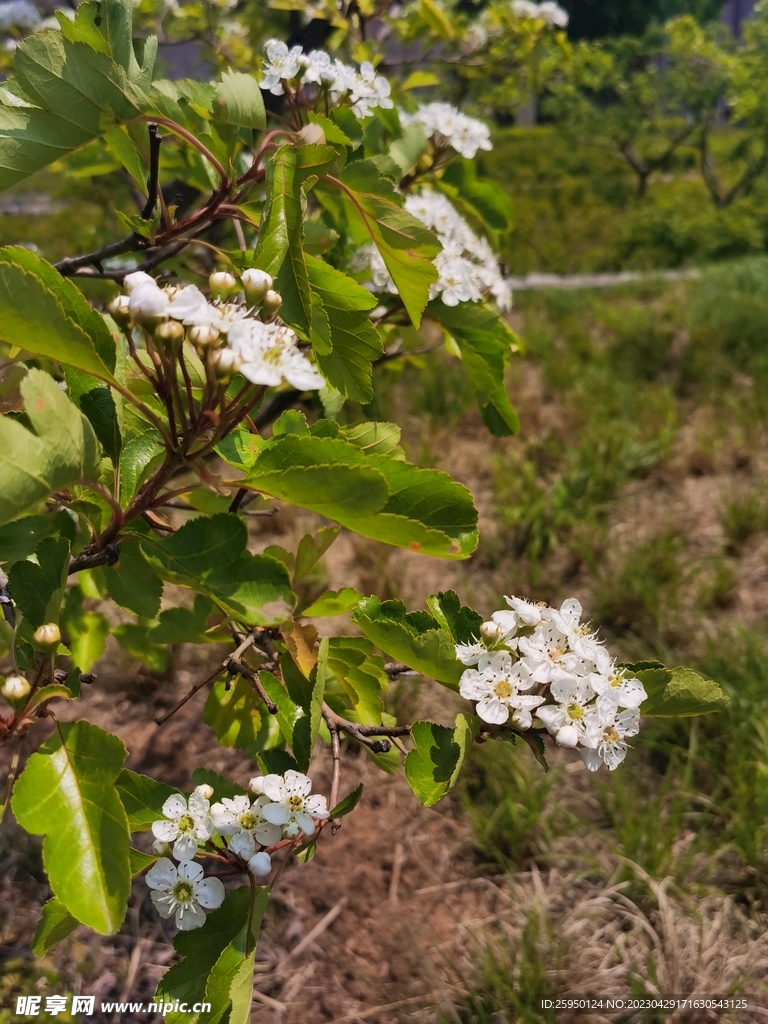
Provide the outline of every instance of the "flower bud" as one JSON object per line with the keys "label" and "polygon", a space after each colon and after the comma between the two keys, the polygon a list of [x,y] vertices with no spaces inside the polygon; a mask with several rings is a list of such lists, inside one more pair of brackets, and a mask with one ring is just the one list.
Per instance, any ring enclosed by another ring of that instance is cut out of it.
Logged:
{"label": "flower bud", "polygon": [[269,874],[272,867],[270,855],[263,850],[254,854],[248,861],[248,867],[251,873],[256,876],[265,876]]}
{"label": "flower bud", "polygon": [[196,787],[195,790],[196,793],[206,800],[210,800],[213,795],[214,791],[213,787],[208,784],[201,784]]}
{"label": "flower bud", "polygon": [[487,621],[482,624],[480,628],[480,633],[485,640],[492,642],[499,640],[503,634],[502,628],[498,623],[491,621]]}
{"label": "flower bud", "polygon": [[12,675],[7,677],[0,688],[0,694],[8,700],[20,700],[27,696],[31,688],[30,684],[25,677],[18,675]]}
{"label": "flower bud", "polygon": [[565,748],[573,748],[578,747],[579,737],[577,729],[573,726],[565,726],[561,728],[555,736],[555,740],[558,745]]}
{"label": "flower bud", "polygon": [[249,782],[248,788],[251,793],[257,796],[262,795],[264,791],[263,787],[265,779],[262,775],[251,779]]}
{"label": "flower bud", "polygon": [[269,289],[264,296],[261,307],[262,317],[266,320],[272,319],[276,316],[280,309],[283,301],[281,295],[272,289]]}
{"label": "flower bud", "polygon": [[138,322],[144,322],[162,317],[166,312],[169,304],[168,295],[153,282],[149,284],[142,284],[132,290],[129,301],[129,311],[134,320]]}
{"label": "flower bud", "polygon": [[296,133],[296,141],[298,145],[324,145],[326,142],[326,137],[322,128],[316,124],[308,124]]}
{"label": "flower bud", "polygon": [[137,288],[143,285],[155,284],[154,278],[142,271],[135,271],[125,276],[123,283],[124,288],[129,295]]}
{"label": "flower bud", "polygon": [[127,322],[130,318],[130,312],[129,305],[130,299],[128,295],[123,294],[119,294],[110,302],[107,308],[109,313],[118,321]]}
{"label": "flower bud", "polygon": [[172,347],[182,341],[185,333],[184,328],[178,321],[172,320],[161,322],[154,330],[154,337],[157,342]]}
{"label": "flower bud", "polygon": [[211,361],[216,377],[220,380],[228,380],[237,370],[239,365],[239,361],[235,352],[230,348],[222,348],[213,354]]}
{"label": "flower bud", "polygon": [[244,271],[241,277],[241,282],[247,301],[252,304],[257,304],[261,302],[268,290],[272,288],[273,283],[273,279],[270,275],[263,271],[255,268],[251,268]]}
{"label": "flower bud", "polygon": [[58,625],[54,623],[48,623],[40,626],[35,632],[33,638],[33,642],[37,648],[47,652],[53,652],[61,641],[61,634]]}
{"label": "flower bud", "polygon": [[155,839],[152,844],[152,852],[160,856],[165,856],[170,858],[172,855],[172,850],[170,844],[160,839]]}
{"label": "flower bud", "polygon": [[231,273],[222,271],[212,273],[209,277],[209,286],[212,297],[221,301],[225,301],[237,290],[238,286],[237,280]]}
{"label": "flower bud", "polygon": [[220,333],[216,328],[208,325],[197,325],[190,328],[188,332],[188,339],[197,349],[204,349],[213,345],[219,340]]}

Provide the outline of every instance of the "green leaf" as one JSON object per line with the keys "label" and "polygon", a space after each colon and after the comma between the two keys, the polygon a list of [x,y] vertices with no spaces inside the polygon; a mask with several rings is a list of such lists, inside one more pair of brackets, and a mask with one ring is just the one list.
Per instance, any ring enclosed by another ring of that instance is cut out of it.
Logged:
{"label": "green leaf", "polygon": [[0,525],[19,517],[56,491],[69,487],[83,479],[97,479],[100,462],[98,444],[91,425],[62,392],[51,377],[40,370],[34,369],[29,371],[20,388],[28,418],[34,429],[34,434],[9,416],[0,417],[0,478],[4,482],[0,492]]}
{"label": "green leaf", "polygon": [[346,275],[313,256],[306,255],[305,262],[312,294],[318,298],[327,319],[328,337],[324,339],[315,331],[312,336],[315,358],[322,372],[331,385],[347,398],[364,403],[370,402],[373,396],[372,377],[372,364],[383,352],[383,345],[379,335],[369,318],[368,313],[377,303],[371,293]]}
{"label": "green leaf", "polygon": [[158,855],[149,855],[135,849],[131,848],[129,852],[129,857],[131,872],[131,876],[134,880],[138,877],[150,867],[158,860]]}
{"label": "green leaf", "polygon": [[362,795],[364,787],[361,783],[335,806],[330,812],[330,819],[337,819],[350,813],[357,805]]}
{"label": "green leaf", "polygon": [[519,421],[504,388],[504,374],[513,352],[519,351],[518,339],[501,318],[497,310],[475,303],[464,303],[449,308],[439,301],[430,303],[426,314],[428,318],[441,324],[458,343],[464,364],[475,388],[483,419],[490,432],[496,436],[511,436],[519,431]]}
{"label": "green leaf", "polygon": [[289,746],[293,746],[294,728],[298,719],[302,716],[303,710],[296,705],[281,682],[272,672],[263,671],[259,673],[260,682],[268,696],[277,707],[276,717],[284,742]]}
{"label": "green leaf", "polygon": [[469,215],[469,219],[479,223],[483,229],[505,234],[512,228],[513,204],[509,196],[500,185],[493,181],[477,179],[474,162],[470,160],[460,160],[452,163],[447,167],[438,182],[438,187],[448,195],[461,212]]}
{"label": "green leaf", "polygon": [[313,534],[304,535],[299,543],[296,556],[294,575],[295,580],[305,578],[327,551],[341,532],[339,528],[321,528]]}
{"label": "green leaf", "polygon": [[389,455],[401,461],[405,461],[405,454],[400,444],[401,428],[394,423],[370,422],[364,422],[342,427],[340,432],[344,439],[370,454]]}
{"label": "green leaf", "polygon": [[41,917],[36,929],[32,947],[33,952],[38,956],[44,956],[52,947],[65,938],[78,926],[79,922],[73,917],[59,900],[54,896],[42,906]]}
{"label": "green leaf", "polygon": [[36,551],[37,562],[21,561],[14,563],[8,571],[8,588],[15,605],[34,629],[47,622],[58,622],[60,605],[68,573],[70,547],[68,539],[48,537],[41,542]]}
{"label": "green leaf", "polygon": [[127,753],[120,740],[88,722],[59,723],[54,733],[30,758],[24,771],[14,787],[12,809],[21,827],[33,834],[44,835],[43,860],[53,892],[70,913],[80,921],[102,934],[114,933],[123,921],[130,889],[129,833],[126,815],[115,788],[115,782]]}
{"label": "green leaf", "polygon": [[246,793],[245,789],[232,782],[210,769],[200,767],[194,770],[192,774],[192,780],[196,786],[207,784],[213,788],[212,802],[220,801],[224,798],[232,798]]}
{"label": "green leaf", "polygon": [[459,597],[453,590],[432,595],[427,600],[427,606],[440,627],[448,631],[456,644],[466,644],[478,639],[483,619],[481,615],[467,606],[461,606]]}
{"label": "green leaf", "polygon": [[[29,105],[0,107],[0,189],[5,189],[99,136],[121,121],[136,118],[148,104],[144,91],[149,86],[156,41],[145,43],[140,66],[129,38],[126,46],[124,30],[120,44],[113,54],[111,48],[116,42],[115,37],[100,43],[92,29],[96,19],[81,16],[79,11],[74,24],[60,23],[62,32],[47,31],[28,36],[14,52],[15,87]],[[127,10],[124,0],[106,0],[102,6],[110,19],[115,11],[119,20]]]}
{"label": "green leaf", "polygon": [[104,577],[109,595],[119,606],[124,607],[141,617],[154,618],[159,611],[163,588],[162,582],[145,558],[138,541],[124,540],[119,544],[119,561],[113,566],[109,566],[104,569]]}
{"label": "green leaf", "polygon": [[221,513],[210,517],[201,516],[188,522],[174,534],[164,539],[149,537],[142,540],[142,550],[150,563],[163,579],[192,588],[217,602],[225,611],[250,625],[275,625],[290,617],[296,599],[290,589],[290,578],[285,565],[269,555],[254,556],[246,551],[247,531],[241,519],[235,514]]}
{"label": "green leaf", "polygon": [[325,135],[326,142],[332,145],[340,145],[352,148],[354,144],[353,140],[348,136],[338,124],[329,117],[322,113],[309,110],[307,116],[310,123],[315,124],[322,128]]}
{"label": "green leaf", "polygon": [[152,461],[162,454],[164,449],[157,431],[150,429],[130,440],[122,449],[120,460],[120,499],[122,508],[126,508],[134,498],[142,479],[143,474]]}
{"label": "green leaf", "polygon": [[389,601],[382,603],[377,597],[363,598],[351,617],[374,644],[394,659],[427,676],[457,689],[464,668],[455,656],[455,645],[452,636],[446,630],[439,628],[435,619],[423,612],[408,613],[400,601]]}
{"label": "green leaf", "polygon": [[461,714],[457,716],[454,730],[428,722],[417,722],[413,724],[411,733],[415,746],[406,757],[404,767],[405,776],[414,793],[424,806],[432,806],[445,796],[456,782],[473,734],[472,721],[468,716]]}
{"label": "green leaf", "polygon": [[394,161],[402,175],[406,175],[418,162],[427,150],[427,141],[424,130],[420,124],[414,122],[403,129],[402,136],[391,144],[388,153],[389,157]]}
{"label": "green leaf", "polygon": [[212,688],[205,705],[203,720],[211,727],[222,746],[242,749],[254,742],[259,734],[262,722],[262,703],[252,684],[240,676],[227,687],[226,679],[219,679]]}
{"label": "green leaf", "polygon": [[423,224],[402,208],[404,199],[395,191],[393,182],[382,176],[372,160],[357,160],[347,165],[338,180],[343,192],[349,214],[376,245],[395,284],[408,314],[415,325],[419,325],[422,313],[428,302],[430,286],[438,279],[438,273],[432,261],[441,250],[439,241]]}
{"label": "green leaf", "polygon": [[88,672],[104,653],[106,639],[109,634],[109,623],[103,614],[84,609],[82,603],[82,594],[79,588],[73,587],[67,593],[62,623],[74,664],[83,672]]}
{"label": "green leaf", "polygon": [[111,633],[123,649],[134,659],[149,667],[152,671],[160,674],[166,671],[170,663],[171,653],[167,646],[150,643],[148,638],[149,628],[145,625],[126,623],[112,628]]}
{"label": "green leaf", "polygon": [[[116,364],[117,335],[113,334],[104,318],[91,307],[71,280],[65,278],[46,261],[26,248],[8,246],[0,249],[0,309],[7,303],[12,309],[4,310],[0,329],[5,340],[35,354],[58,360],[65,364],[110,380]],[[28,302],[42,302],[42,307],[29,307]]]}
{"label": "green leaf", "polygon": [[[439,471],[418,468],[398,458],[366,452],[339,437],[302,436],[291,434],[275,438],[261,446],[242,483],[247,486],[319,513],[365,536],[401,547],[445,558],[463,558],[472,552],[477,542],[477,514],[468,491]],[[320,421],[324,428],[331,421]]]}
{"label": "green leaf", "polygon": [[729,698],[716,682],[704,678],[690,669],[680,667],[672,669],[656,668],[635,670],[633,674],[643,683],[649,698],[642,704],[640,710],[642,714],[651,717],[669,718],[674,717],[688,717],[722,711],[729,705]]}
{"label": "green leaf", "polygon": [[128,824],[130,832],[149,831],[154,822],[163,818],[162,807],[166,800],[178,792],[174,788],[151,778],[123,768],[116,779],[116,788],[128,819]]}
{"label": "green leaf", "polygon": [[327,591],[301,612],[302,617],[330,617],[344,614],[356,608],[362,596],[354,588],[346,587],[336,591]]}
{"label": "green leaf", "polygon": [[49,684],[36,691],[26,705],[26,713],[29,714],[36,708],[48,701],[56,699],[64,700],[68,701],[73,699],[73,692],[67,685],[59,684]]}
{"label": "green leaf", "polygon": [[194,608],[173,607],[161,612],[157,625],[149,631],[148,638],[151,642],[161,644],[202,643],[218,639],[215,635],[205,635],[208,620],[211,615],[218,610],[214,602],[199,593],[195,599]]}
{"label": "green leaf", "polygon": [[52,534],[61,532],[71,540],[75,540],[75,524],[71,516],[66,512],[61,512],[54,515],[29,516],[0,527],[0,562],[13,562],[25,559],[35,551],[39,543],[46,537]]}
{"label": "green leaf", "polygon": [[257,82],[252,76],[238,72],[227,70],[222,75],[221,81],[217,84],[212,109],[214,119],[242,128],[258,130],[265,128],[266,118],[262,92]]}
{"label": "green leaf", "polygon": [[361,144],[363,140],[363,134],[362,125],[348,106],[336,106],[331,109],[330,115],[331,119],[344,133],[351,140],[353,149],[357,149]]}
{"label": "green leaf", "polygon": [[327,645],[327,669],[341,685],[351,710],[350,719],[368,725],[381,725],[384,710],[382,697],[389,683],[382,657],[373,654],[373,644],[361,637],[337,637],[324,640]]}

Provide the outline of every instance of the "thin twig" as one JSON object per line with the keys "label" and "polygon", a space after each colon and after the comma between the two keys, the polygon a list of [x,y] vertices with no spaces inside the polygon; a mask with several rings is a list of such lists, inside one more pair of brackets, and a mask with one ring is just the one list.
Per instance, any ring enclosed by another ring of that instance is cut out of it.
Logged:
{"label": "thin twig", "polygon": [[[338,794],[340,782],[340,775],[341,763],[339,733],[338,728],[334,722],[327,722],[331,738],[331,742],[333,763],[333,773],[330,797],[330,805],[331,809],[335,808],[338,802]],[[333,832],[338,826],[337,820],[331,823]]]}
{"label": "thin twig", "polygon": [[411,727],[406,725],[400,726],[382,726],[364,725],[348,721],[335,713],[328,705],[324,703],[322,713],[329,727],[333,724],[338,730],[345,732],[368,746],[371,737],[394,737],[410,735]]}
{"label": "thin twig", "polygon": [[91,553],[83,553],[70,561],[68,575],[72,575],[79,572],[101,566],[114,566],[118,562],[120,553],[118,545],[109,543],[102,550]]}

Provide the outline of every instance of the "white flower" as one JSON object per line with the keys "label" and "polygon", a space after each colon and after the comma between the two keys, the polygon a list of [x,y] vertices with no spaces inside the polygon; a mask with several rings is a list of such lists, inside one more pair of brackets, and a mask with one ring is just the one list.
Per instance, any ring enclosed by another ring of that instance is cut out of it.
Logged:
{"label": "white flower", "polygon": [[152,825],[152,833],[158,839],[168,843],[173,843],[173,856],[180,861],[191,860],[197,853],[198,841],[207,841],[211,837],[213,830],[213,821],[209,812],[209,801],[195,790],[190,796],[188,802],[181,794],[174,794],[165,801],[162,812],[167,820],[157,820]]}
{"label": "white flower", "polygon": [[514,612],[519,622],[526,626],[536,626],[541,622],[542,616],[542,608],[541,606],[516,597],[505,597],[505,601]]}
{"label": "white flower", "polygon": [[205,922],[204,908],[209,910],[218,908],[224,900],[225,892],[222,882],[217,878],[205,878],[202,866],[194,861],[184,861],[177,868],[169,858],[160,858],[147,873],[146,880],[151,890],[151,898],[161,917],[169,918],[174,914],[177,927],[181,930],[189,930],[202,926]]}
{"label": "white flower", "polygon": [[326,86],[331,84],[335,81],[337,73],[331,57],[327,52],[320,50],[313,50],[302,58],[303,69],[302,82],[306,84],[316,84]]}
{"label": "white flower", "polygon": [[474,158],[478,150],[490,151],[492,147],[489,127],[479,120],[469,117],[448,103],[434,102],[422,106],[413,114],[402,113],[400,119],[403,126],[415,123],[421,125],[427,137],[435,139],[440,145],[449,145],[468,160]]}
{"label": "white flower", "polygon": [[267,324],[251,319],[242,319],[229,328],[228,341],[237,358],[239,371],[252,383],[270,386],[276,386],[286,381],[298,390],[316,390],[325,386],[325,381],[297,347],[297,336],[285,325]]}
{"label": "white flower", "polygon": [[633,677],[627,677],[624,671],[618,669],[614,666],[608,674],[591,673],[589,677],[591,687],[598,694],[597,707],[608,715],[611,709],[615,710],[619,708],[632,709],[639,709],[641,705],[647,698],[647,694],[640,680]]}
{"label": "white flower", "polygon": [[552,610],[550,616],[552,622],[564,637],[570,650],[585,660],[595,662],[599,656],[598,652],[602,646],[595,640],[595,634],[591,632],[587,626],[581,624],[582,607],[579,601],[573,597],[563,602],[559,610]]}
{"label": "white flower", "polygon": [[286,43],[272,39],[266,43],[265,50],[267,59],[264,66],[264,78],[259,85],[263,90],[268,90],[275,95],[282,95],[284,91],[282,81],[294,79],[299,74],[302,49],[299,45],[289,49]]}
{"label": "white flower", "polygon": [[149,283],[142,283],[131,290],[128,308],[131,315],[135,320],[160,317],[166,314],[169,306],[169,299],[167,293],[159,287],[153,281]]}
{"label": "white flower", "polygon": [[242,831],[237,831],[227,841],[227,848],[234,854],[242,859],[248,861],[255,854],[256,846],[253,836],[250,832]]}
{"label": "white flower", "polygon": [[7,0],[0,4],[0,31],[7,31],[13,28],[24,29],[31,29],[40,25],[41,17],[35,6],[26,0]]}
{"label": "white flower", "polygon": [[639,731],[639,711],[636,707],[622,711],[614,717],[607,717],[596,711],[589,716],[586,731],[581,740],[582,746],[581,757],[589,771],[597,771],[604,762],[610,770],[615,770],[624,759],[628,748],[625,738],[635,736]]}
{"label": "white flower", "polygon": [[476,712],[480,718],[491,724],[502,725],[510,719],[521,729],[531,728],[532,720],[531,711],[544,702],[544,697],[520,692],[531,688],[532,682],[519,663],[513,665],[512,656],[505,651],[484,654],[479,660],[478,669],[468,669],[462,674],[459,693],[466,699],[477,701]]}
{"label": "white flower", "polygon": [[269,874],[272,867],[270,855],[264,851],[256,852],[249,860],[248,865],[250,872],[256,876],[264,876]]}
{"label": "white flower", "polygon": [[291,769],[282,776],[271,774],[264,778],[263,787],[264,795],[274,802],[264,805],[262,812],[266,820],[281,827],[285,838],[296,838],[301,832],[310,837],[315,831],[315,819],[326,819],[329,815],[326,798],[320,795],[311,795],[312,783],[310,779],[301,773]]}
{"label": "white flower", "polygon": [[135,271],[126,275],[123,281],[123,285],[126,291],[130,296],[133,290],[141,285],[156,285],[154,279],[149,275],[141,271]]}
{"label": "white flower", "polygon": [[569,22],[569,14],[555,2],[550,0],[540,3],[531,2],[531,0],[513,0],[512,11],[517,17],[540,18],[550,27],[566,28]]}
{"label": "white flower", "polygon": [[[211,815],[215,829],[223,836],[234,836],[240,832],[247,833],[262,846],[270,846],[279,841],[281,837],[281,830],[265,818],[263,812],[265,805],[269,803],[269,798],[261,795],[253,803],[247,795],[239,795],[232,798],[225,798],[211,807]],[[254,853],[252,848],[248,858]]]}
{"label": "white flower", "polygon": [[167,310],[169,316],[186,324],[195,325],[208,322],[202,318],[206,316],[209,303],[202,291],[196,285],[188,285],[176,290]]}
{"label": "white flower", "polygon": [[479,658],[487,652],[485,645],[478,641],[476,642],[456,645],[455,650],[456,656],[459,661],[466,666],[473,666],[477,665]]}
{"label": "white flower", "polygon": [[550,687],[550,694],[556,702],[539,708],[536,716],[543,722],[550,733],[556,737],[565,726],[575,728],[580,741],[583,741],[589,721],[590,706],[594,693],[587,679],[558,669],[553,672],[554,680]]}

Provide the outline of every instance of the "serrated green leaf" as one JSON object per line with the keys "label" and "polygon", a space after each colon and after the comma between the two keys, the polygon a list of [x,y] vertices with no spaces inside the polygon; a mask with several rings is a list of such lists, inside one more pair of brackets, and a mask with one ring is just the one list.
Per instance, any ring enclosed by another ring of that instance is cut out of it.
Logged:
{"label": "serrated green leaf", "polygon": [[266,116],[261,89],[253,76],[228,70],[222,74],[221,80],[217,85],[212,108],[213,118],[235,126],[250,129],[263,129],[266,124]]}
{"label": "serrated green leaf", "polygon": [[336,106],[331,109],[330,116],[332,121],[341,128],[345,135],[351,140],[353,149],[357,149],[361,144],[363,140],[363,132],[362,125],[349,106]]}
{"label": "serrated green leaf", "polygon": [[[59,608],[68,571],[70,545],[66,539],[49,537],[39,543],[36,553],[37,561],[16,561],[8,571],[8,588],[14,603],[34,629],[47,622],[58,622]],[[52,601],[56,594],[58,599]]]}
{"label": "serrated green leaf", "polygon": [[148,637],[151,642],[162,644],[200,643],[218,640],[215,635],[208,636],[204,635],[209,617],[218,610],[216,606],[208,597],[198,594],[195,599],[194,608],[173,607],[161,612],[157,625],[150,630]]}
{"label": "serrated green leaf", "polygon": [[149,831],[154,822],[163,818],[162,807],[166,800],[177,792],[174,788],[147,776],[142,775],[127,769],[122,769],[116,779],[115,786],[126,813],[130,832]]}
{"label": "serrated green leaf", "polygon": [[341,427],[340,433],[343,438],[362,450],[370,454],[388,455],[399,460],[405,461],[405,454],[400,444],[401,428],[394,423],[369,422],[355,424]]}
{"label": "serrated green leaf", "polygon": [[432,260],[442,250],[439,241],[423,224],[402,208],[404,199],[395,191],[393,182],[382,176],[375,164],[370,159],[354,161],[345,167],[338,180],[343,192],[348,212],[376,245],[395,284],[408,314],[415,325],[419,325],[423,311],[429,300],[429,288],[439,277]]}
{"label": "serrated green leaf", "polygon": [[427,150],[427,140],[423,128],[418,122],[414,122],[403,129],[402,135],[390,145],[388,155],[393,160],[403,177],[416,165]]}
{"label": "serrated green leaf", "polygon": [[157,431],[150,429],[129,441],[122,449],[120,461],[120,499],[122,508],[127,508],[135,496],[144,473],[152,461],[162,454],[164,449]]}
{"label": "serrated green leaf", "polygon": [[26,713],[28,714],[45,702],[56,699],[70,701],[73,697],[73,692],[68,686],[60,684],[49,684],[36,691],[26,704]]}
{"label": "serrated green leaf", "polygon": [[344,614],[356,608],[362,596],[354,588],[346,587],[336,591],[327,591],[314,601],[306,608],[301,611],[302,617],[330,617]]}
{"label": "serrated green leaf", "polygon": [[424,806],[432,806],[445,796],[455,784],[472,738],[472,721],[465,715],[459,714],[453,730],[430,722],[415,722],[410,730],[415,747],[406,757],[404,767],[405,776],[414,793]]}
{"label": "serrated green leaf", "polygon": [[149,667],[153,672],[162,673],[167,670],[171,657],[171,652],[167,646],[150,643],[148,636],[149,628],[144,625],[128,623],[119,625],[111,629],[111,634],[130,657]]}
{"label": "serrated green leaf", "polygon": [[82,592],[74,586],[67,593],[63,614],[62,626],[72,657],[73,663],[83,672],[88,672],[103,654],[109,631],[109,624],[103,614],[84,609],[82,603]]}
{"label": "serrated green leaf", "polygon": [[226,688],[226,680],[222,679],[215,683],[206,702],[203,717],[205,723],[211,727],[222,746],[242,749],[255,741],[261,728],[263,704],[251,683],[239,676]]}
{"label": "serrated green leaf", "polygon": [[299,543],[296,556],[294,575],[295,579],[302,579],[309,573],[328,550],[340,533],[340,528],[321,528],[313,534],[304,535]]}
{"label": "serrated green leaf", "polygon": [[52,947],[65,938],[78,926],[79,922],[71,915],[63,904],[54,896],[43,905],[41,912],[41,917],[36,929],[32,947],[33,952],[38,956],[44,956]]}
{"label": "serrated green leaf", "polygon": [[467,606],[461,606],[459,597],[453,590],[432,595],[427,600],[427,605],[431,613],[439,625],[450,633],[456,644],[466,644],[478,639],[483,619],[481,615]]}
{"label": "serrated green leaf", "polygon": [[25,559],[34,552],[38,545],[44,538],[67,528],[67,525],[73,529],[69,539],[74,540],[76,527],[74,522],[67,512],[51,515],[28,516],[0,527],[0,562],[12,562]]}
{"label": "serrated green leaf", "polygon": [[455,646],[452,636],[446,630],[438,628],[438,623],[430,616],[423,613],[408,613],[400,601],[388,601],[383,603],[376,597],[362,599],[352,617],[369,639],[378,647],[394,659],[427,676],[457,689],[464,668],[455,656]]}
{"label": "serrated green leaf", "polygon": [[688,717],[722,711],[728,706],[730,699],[716,682],[704,678],[691,669],[679,667],[672,669],[642,669],[633,673],[643,683],[649,698],[642,704],[640,710],[643,715],[663,718]]}
{"label": "serrated green leaf", "polygon": [[344,816],[352,811],[357,805],[362,795],[364,787],[361,783],[345,797],[331,810],[329,815],[331,819],[337,819]]}
{"label": "serrated green leaf", "polygon": [[285,688],[273,673],[267,671],[259,672],[259,679],[265,691],[277,708],[276,718],[285,744],[292,747],[294,736],[294,728],[298,719],[303,715],[303,709],[299,708],[293,701]]}
{"label": "serrated green leaf", "polygon": [[59,389],[53,379],[41,370],[32,369],[21,383],[21,391],[27,415],[36,433],[30,432],[20,423],[6,416],[0,418],[0,525],[17,518],[56,491],[69,487],[82,479],[97,479],[100,462],[98,443],[90,423]]}
{"label": "serrated green leaf", "polygon": [[496,182],[477,178],[474,161],[469,160],[460,160],[449,164],[438,182],[438,187],[449,196],[455,205],[485,230],[500,233],[507,233],[512,226],[513,212],[513,204],[508,194]]}
{"label": "serrated green leaf", "polygon": [[327,645],[327,669],[341,685],[352,713],[349,717],[353,720],[368,725],[381,725],[384,708],[382,697],[388,685],[388,677],[384,669],[383,659],[373,653],[373,645],[367,640],[357,637],[338,637],[324,640]]}
{"label": "serrated green leaf", "polygon": [[162,582],[145,558],[138,541],[124,540],[119,545],[119,561],[113,566],[107,566],[104,570],[104,577],[110,597],[120,606],[128,609],[140,617],[153,618],[158,614],[163,590]]}
{"label": "serrated green leaf", "polygon": [[43,860],[53,892],[70,913],[80,921],[102,934],[114,933],[123,921],[130,891],[129,834],[127,818],[114,784],[127,753],[118,738],[87,722],[59,723],[54,734],[30,758],[13,791],[12,810],[21,827],[34,834],[44,835]]}

